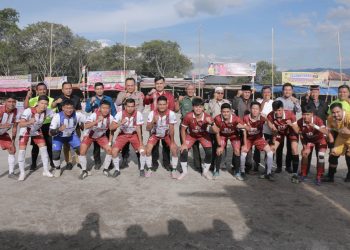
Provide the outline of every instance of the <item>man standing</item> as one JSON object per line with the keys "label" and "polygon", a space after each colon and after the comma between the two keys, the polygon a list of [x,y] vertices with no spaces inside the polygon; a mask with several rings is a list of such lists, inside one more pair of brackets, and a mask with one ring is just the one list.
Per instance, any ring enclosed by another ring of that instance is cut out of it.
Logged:
{"label": "man standing", "polygon": [[[181,124],[186,114],[192,111],[193,107],[192,106],[192,101],[195,96],[195,93],[196,89],[194,84],[192,83],[191,83],[186,86],[186,95],[184,96],[179,96],[179,98],[177,102],[175,102],[175,110],[177,113],[180,109],[181,115]],[[193,146],[192,148],[193,152],[193,160],[194,168],[201,171],[201,160],[199,148],[199,142],[196,142]],[[182,139],[180,135],[180,141],[182,145]]]}
{"label": "man standing", "polygon": [[[104,86],[102,82],[96,82],[94,86],[94,88],[96,95],[88,99],[87,100],[85,110],[88,113],[92,112],[92,113],[97,109],[98,109],[103,101],[106,101],[110,103],[111,110],[110,112],[113,117],[117,114],[115,106],[111,97],[104,95]],[[101,165],[102,165],[101,161],[100,152],[100,148],[99,144],[95,141],[93,143],[94,147],[93,152],[95,167],[96,170],[100,169]],[[107,137],[109,137],[110,130],[109,132],[109,129],[106,133]]]}
{"label": "man standing", "polygon": [[[51,108],[56,108],[57,107],[59,112],[63,111],[62,110],[62,102],[65,100],[72,100],[74,107],[75,111],[81,111],[82,109],[80,99],[77,95],[72,95],[73,88],[72,90],[72,84],[68,82],[64,82],[62,85],[62,94],[55,99],[52,103]],[[72,159],[72,155],[70,149],[70,145],[66,142],[63,147],[64,154],[66,163],[67,163],[66,168],[65,166],[66,170],[70,170],[73,168]],[[80,139],[80,137],[81,133],[79,129],[77,129],[77,134]],[[76,161],[78,162],[78,157],[76,157]]]}
{"label": "man standing", "polygon": [[[15,178],[14,172],[15,164],[15,151],[16,153],[15,141],[17,132],[17,128],[19,120],[19,114],[16,107],[16,97],[13,95],[9,95],[6,99],[5,105],[0,107],[0,145],[3,150],[8,150],[8,165],[9,171],[8,178]],[[12,133],[11,138],[8,132],[12,127]]]}
{"label": "man standing", "polygon": [[[293,96],[293,85],[290,83],[285,83],[282,88],[282,90],[283,96],[276,99],[277,100],[281,101],[283,104],[284,110],[290,111],[294,113],[294,115],[301,112],[301,107],[299,103],[299,100]],[[286,141],[287,149],[285,162],[286,166],[286,171],[290,173],[292,172],[291,163],[292,165],[292,162],[291,141],[290,141],[287,136]],[[277,165],[281,166],[282,164],[283,154],[284,140],[280,142],[280,145],[276,152],[276,159]],[[281,168],[277,168],[276,173],[280,173],[282,169]]]}
{"label": "man standing", "polygon": [[[42,82],[41,82],[37,84],[36,89],[36,97],[30,98],[32,97],[32,93],[31,88],[28,92],[24,102],[24,107],[25,109],[34,107],[37,105],[39,96],[43,95],[47,95],[47,86]],[[51,117],[47,116],[45,120],[41,129],[46,143],[51,167],[54,167],[52,153],[52,139],[50,135],[49,134],[49,130],[51,119]],[[30,168],[30,172],[35,170],[37,166],[36,164],[39,153],[39,148],[37,144],[33,143],[32,139],[31,141],[32,149],[31,153],[32,159],[32,163]],[[49,100],[48,109],[52,110],[52,104],[54,100],[53,98],[49,97],[48,98]]]}
{"label": "man standing", "polygon": [[[335,103],[339,103],[342,105],[342,109],[347,112],[350,112],[350,88],[349,86],[345,84],[338,87],[338,98],[332,102],[331,102],[330,106]],[[330,108],[329,107],[328,114],[330,115],[332,113]]]}
{"label": "man standing", "polygon": [[[175,102],[173,94],[169,92],[164,90],[165,88],[165,78],[161,76],[159,76],[154,78],[155,85],[155,89],[153,89],[145,96],[144,103],[146,105],[150,105],[151,112],[152,111],[156,111],[157,107],[157,101],[160,96],[165,96],[167,99],[168,110],[175,111]],[[168,171],[170,168],[170,150],[166,143],[162,139],[163,153],[163,165]],[[156,145],[153,147],[152,154],[152,164],[155,171],[158,167],[159,151],[159,140]]]}
{"label": "man standing", "polygon": [[[144,109],[144,95],[141,91],[137,91],[136,86],[136,82],[134,78],[127,78],[125,81],[125,91],[123,91],[119,92],[116,99],[115,104],[117,106],[118,112],[125,110],[125,104],[127,99],[131,98],[136,101],[135,102],[135,106],[136,110],[142,113]],[[123,160],[121,166],[122,168],[127,166],[127,160],[129,156],[129,151],[130,153],[129,147],[130,143],[128,143],[123,147],[122,152],[122,156]],[[139,159],[139,151],[137,155]]]}

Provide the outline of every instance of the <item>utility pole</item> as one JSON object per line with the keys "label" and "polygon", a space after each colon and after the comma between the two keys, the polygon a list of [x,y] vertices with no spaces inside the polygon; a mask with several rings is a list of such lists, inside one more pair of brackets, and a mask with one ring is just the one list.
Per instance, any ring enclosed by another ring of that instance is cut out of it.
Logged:
{"label": "utility pole", "polygon": [[53,38],[53,23],[51,23],[50,40],[50,45],[49,62],[49,95],[50,97],[51,85],[52,69],[52,54],[53,40],[52,42]]}

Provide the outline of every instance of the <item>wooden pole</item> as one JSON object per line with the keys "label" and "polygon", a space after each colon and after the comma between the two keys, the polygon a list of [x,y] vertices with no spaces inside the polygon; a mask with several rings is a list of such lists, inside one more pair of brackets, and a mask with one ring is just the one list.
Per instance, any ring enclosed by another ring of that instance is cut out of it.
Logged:
{"label": "wooden pole", "polygon": [[124,80],[125,82],[126,74],[126,22],[124,22],[124,44],[123,59],[123,68]]}
{"label": "wooden pole", "polygon": [[272,77],[271,81],[272,87],[271,85],[272,93],[272,99],[274,99],[274,28],[272,28],[272,64],[271,62],[272,66]]}
{"label": "wooden pole", "polygon": [[53,37],[53,23],[51,23],[50,40],[50,45],[49,62],[49,95],[50,97],[51,88],[51,84],[52,68],[52,51],[53,41],[52,43]]}
{"label": "wooden pole", "polygon": [[338,45],[339,61],[340,77],[341,84],[343,84],[342,66],[342,59],[341,50],[340,37],[340,33],[338,30],[337,37]]}
{"label": "wooden pole", "polygon": [[201,68],[201,26],[200,24],[198,31],[198,84],[199,96],[202,97],[201,92],[200,80]]}

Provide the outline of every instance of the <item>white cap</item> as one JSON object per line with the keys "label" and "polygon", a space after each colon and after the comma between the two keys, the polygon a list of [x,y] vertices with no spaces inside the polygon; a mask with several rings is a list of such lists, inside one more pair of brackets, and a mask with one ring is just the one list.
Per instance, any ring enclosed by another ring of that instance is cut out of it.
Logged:
{"label": "white cap", "polygon": [[216,87],[215,90],[215,92],[221,91],[222,93],[224,91],[223,87]]}

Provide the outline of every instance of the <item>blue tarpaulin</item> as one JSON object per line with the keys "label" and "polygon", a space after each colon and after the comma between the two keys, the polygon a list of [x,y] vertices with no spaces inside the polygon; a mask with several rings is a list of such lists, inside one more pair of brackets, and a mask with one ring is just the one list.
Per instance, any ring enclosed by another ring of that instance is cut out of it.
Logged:
{"label": "blue tarpaulin", "polygon": [[[327,88],[321,87],[320,90],[320,94],[322,95],[326,95],[337,96],[338,94],[338,88],[336,87]],[[294,93],[297,94],[305,94],[309,90],[309,86],[294,86]],[[274,93],[281,93],[282,91],[282,86],[280,85],[276,85],[278,86],[274,86]],[[257,92],[261,92],[262,87],[266,85],[256,84],[254,84],[254,88],[255,88]]]}

